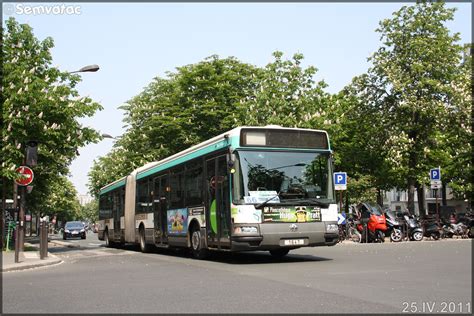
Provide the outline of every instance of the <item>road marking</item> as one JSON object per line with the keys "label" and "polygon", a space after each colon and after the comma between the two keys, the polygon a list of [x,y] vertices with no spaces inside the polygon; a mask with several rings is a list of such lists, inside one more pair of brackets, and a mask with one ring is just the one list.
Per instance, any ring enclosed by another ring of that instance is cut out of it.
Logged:
{"label": "road marking", "polygon": [[89,243],[89,245],[95,246],[99,246],[103,244],[101,243]]}

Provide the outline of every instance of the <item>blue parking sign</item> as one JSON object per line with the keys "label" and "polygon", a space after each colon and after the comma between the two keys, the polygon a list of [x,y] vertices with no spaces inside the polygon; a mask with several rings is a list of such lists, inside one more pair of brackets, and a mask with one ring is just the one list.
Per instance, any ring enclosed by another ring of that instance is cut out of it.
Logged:
{"label": "blue parking sign", "polygon": [[347,173],[345,172],[335,172],[334,175],[334,179],[335,189],[338,190],[346,190],[347,182]]}
{"label": "blue parking sign", "polygon": [[435,181],[440,181],[441,179],[441,177],[440,168],[434,168],[436,169],[431,169],[430,172],[430,180]]}

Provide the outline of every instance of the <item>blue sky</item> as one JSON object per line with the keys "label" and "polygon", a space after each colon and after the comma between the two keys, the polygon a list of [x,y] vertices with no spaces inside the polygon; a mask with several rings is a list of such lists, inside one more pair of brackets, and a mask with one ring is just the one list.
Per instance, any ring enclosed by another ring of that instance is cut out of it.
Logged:
{"label": "blue sky", "polygon": [[[380,20],[388,18],[405,3],[226,3],[64,3],[63,14],[25,14],[25,7],[50,6],[62,4],[22,3],[21,7],[4,4],[3,20],[11,16],[32,26],[36,37],[40,39],[50,36],[54,39],[53,64],[64,70],[73,71],[90,64],[99,64],[101,69],[96,73],[82,73],[83,81],[78,88],[81,94],[90,96],[104,106],[104,110],[98,113],[92,118],[82,120],[83,124],[115,136],[123,134],[123,112],[117,109],[120,105],[139,93],[155,76],[165,76],[167,71],[174,71],[175,67],[198,62],[211,55],[216,54],[222,57],[234,56],[244,62],[262,67],[272,60],[272,51],[281,50],[287,58],[296,53],[302,53],[305,57],[304,66],[313,65],[319,69],[315,79],[329,83],[328,92],[336,92],[350,82],[353,77],[365,72],[369,66],[366,59],[380,46],[379,34],[375,32]],[[114,142],[110,139],[105,139],[98,144],[89,145],[79,150],[80,155],[71,165],[71,179],[80,195],[87,193],[87,174],[94,159],[107,153]],[[461,43],[471,42],[472,13],[470,3],[454,3],[447,7],[456,7],[455,20],[446,25],[453,31],[461,33]],[[75,14],[64,14],[73,10]]]}

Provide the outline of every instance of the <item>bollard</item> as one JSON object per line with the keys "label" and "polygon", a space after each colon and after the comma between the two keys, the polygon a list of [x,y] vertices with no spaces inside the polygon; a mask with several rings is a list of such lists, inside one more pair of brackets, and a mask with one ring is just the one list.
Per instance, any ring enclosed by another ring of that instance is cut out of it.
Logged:
{"label": "bollard", "polygon": [[44,257],[48,257],[48,226],[45,225],[44,243]]}
{"label": "bollard", "polygon": [[48,255],[47,256],[48,242],[48,227],[46,222],[42,221],[41,223],[40,221],[40,259],[45,259]]}
{"label": "bollard", "polygon": [[15,258],[15,263],[19,263],[19,249],[20,245],[19,240],[19,228],[18,223],[15,228]]}
{"label": "bollard", "polygon": [[43,229],[43,222],[41,219],[40,224],[39,232],[40,250],[40,259],[42,260],[44,259],[44,255],[43,247],[44,249],[43,234],[44,236]]}

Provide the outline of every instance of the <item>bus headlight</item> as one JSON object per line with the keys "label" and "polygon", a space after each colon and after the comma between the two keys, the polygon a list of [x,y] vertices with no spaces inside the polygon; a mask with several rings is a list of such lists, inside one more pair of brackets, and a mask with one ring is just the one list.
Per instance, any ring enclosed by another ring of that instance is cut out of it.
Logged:
{"label": "bus headlight", "polygon": [[327,225],[326,231],[330,232],[329,231],[333,232],[331,231],[336,231],[337,233],[338,229],[338,225],[336,224],[327,224]]}

